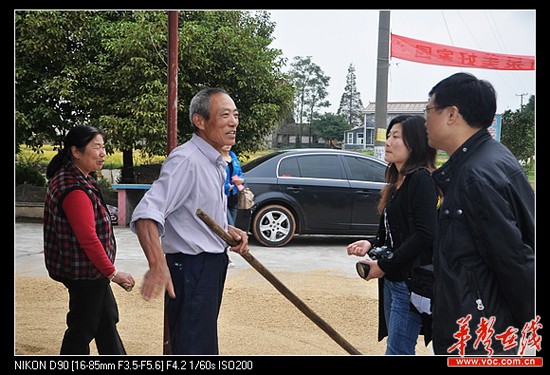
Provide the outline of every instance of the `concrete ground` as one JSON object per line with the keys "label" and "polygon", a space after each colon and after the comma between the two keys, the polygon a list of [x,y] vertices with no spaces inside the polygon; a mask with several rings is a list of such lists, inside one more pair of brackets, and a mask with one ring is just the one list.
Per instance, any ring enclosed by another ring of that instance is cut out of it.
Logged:
{"label": "concrete ground", "polygon": [[[358,239],[358,237],[310,236],[301,236],[295,238],[290,244],[282,248],[267,248],[257,243],[254,239],[250,239],[250,253],[269,270],[274,273],[278,271],[303,272],[314,270],[327,270],[339,273],[346,277],[358,277],[355,270],[355,264],[359,258],[347,256],[346,245]],[[15,252],[14,261],[14,271],[16,275],[27,276],[34,276],[47,275],[44,263],[43,250],[43,227],[41,223],[31,223],[15,222],[14,231]],[[118,245],[116,264],[119,269],[130,272],[136,277],[141,277],[148,268],[147,262],[136,236],[128,227],[120,226],[115,226],[115,235]],[[234,252],[229,254],[237,268],[251,267],[244,258]]]}

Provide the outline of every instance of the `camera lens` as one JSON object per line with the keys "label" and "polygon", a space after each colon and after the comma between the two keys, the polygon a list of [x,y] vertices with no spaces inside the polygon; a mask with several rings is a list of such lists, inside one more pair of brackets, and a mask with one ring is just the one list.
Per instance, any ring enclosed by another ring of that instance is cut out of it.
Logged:
{"label": "camera lens", "polygon": [[368,264],[360,263],[362,262],[357,262],[356,264],[356,268],[357,272],[361,278],[365,279],[367,277],[370,270],[370,266]]}

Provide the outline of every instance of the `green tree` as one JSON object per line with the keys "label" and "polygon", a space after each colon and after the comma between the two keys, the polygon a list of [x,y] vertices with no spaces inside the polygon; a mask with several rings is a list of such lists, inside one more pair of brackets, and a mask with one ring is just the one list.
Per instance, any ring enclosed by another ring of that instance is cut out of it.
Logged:
{"label": "green tree", "polygon": [[344,116],[352,127],[363,126],[364,120],[363,105],[360,94],[357,89],[355,70],[353,64],[350,64],[346,78],[346,85],[340,101],[340,105],[337,114]]}
{"label": "green tree", "polygon": [[502,114],[502,121],[501,142],[509,148],[510,150],[524,166],[528,164],[532,161],[535,154],[535,122],[534,107],[535,97],[531,96],[528,104],[515,111],[507,110]]}
{"label": "green tree", "polygon": [[[165,155],[167,135],[167,12],[146,11],[124,12],[99,11],[93,12],[32,11],[16,13],[16,143],[39,147],[48,140],[59,144],[66,131],[76,123],[88,123],[103,127],[107,132],[112,146],[124,152],[124,167],[131,166],[133,150],[139,148],[152,155]],[[192,96],[204,86],[222,86],[231,94],[240,110],[241,116],[236,150],[243,152],[258,150],[276,125],[291,112],[294,90],[288,79],[281,71],[285,61],[280,50],[269,48],[274,27],[267,12],[215,11],[188,11],[179,13],[178,134],[180,142],[188,139],[192,131],[188,118],[188,104]]]}
{"label": "green tree", "polygon": [[24,144],[36,149],[40,148],[44,143],[50,141],[59,145],[66,131],[74,125],[90,121],[89,101],[93,90],[94,76],[91,72],[98,62],[89,56],[96,56],[98,43],[96,29],[96,18],[93,12],[24,11],[15,13],[15,48],[16,146]]}
{"label": "green tree", "polygon": [[302,133],[301,131],[304,124],[304,116],[306,117],[309,124],[311,124],[317,114],[317,109],[323,107],[328,107],[330,103],[324,100],[328,94],[327,89],[330,79],[330,77],[324,75],[324,73],[318,65],[312,62],[311,56],[304,57],[296,56],[291,64],[290,76],[295,89],[294,96],[294,111],[296,118],[296,127],[297,131],[296,138],[296,147],[300,149],[302,142],[301,143]]}
{"label": "green tree", "polygon": [[112,147],[122,151],[123,159],[122,179],[129,182],[134,180],[133,165],[134,149],[141,149],[146,155],[166,155],[167,148],[167,12],[100,12],[101,26],[98,30],[100,44],[96,80],[97,91],[91,101],[91,108],[99,125],[108,131]]}
{"label": "green tree", "polygon": [[352,127],[343,116],[327,112],[319,117],[318,119],[313,121],[313,128],[315,135],[325,140],[325,144],[330,147],[340,140],[342,140],[344,132],[352,128]]}
{"label": "green tree", "polygon": [[192,128],[188,118],[188,104],[195,93],[205,86],[220,86],[228,90],[240,111],[240,122],[235,150],[237,153],[255,151],[264,146],[267,138],[275,129],[277,125],[291,113],[294,90],[287,75],[281,72],[286,63],[281,50],[270,48],[275,24],[270,20],[268,12],[216,11],[180,12],[180,74],[178,96],[184,107],[178,111],[179,134],[187,138],[191,134]]}

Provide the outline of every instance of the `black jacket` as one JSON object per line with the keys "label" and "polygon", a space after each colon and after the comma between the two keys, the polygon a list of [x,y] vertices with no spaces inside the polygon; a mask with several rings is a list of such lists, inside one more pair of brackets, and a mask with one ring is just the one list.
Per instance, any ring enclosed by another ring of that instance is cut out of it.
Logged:
{"label": "black jacket", "polygon": [[[489,354],[481,341],[476,349],[472,347],[478,336],[476,332],[481,317],[495,318],[491,345],[495,354],[502,353],[502,344],[495,336],[504,332],[509,327],[518,329],[517,334],[520,339],[522,326],[535,318],[534,297],[534,192],[522,168],[512,153],[504,146],[492,138],[485,129],[481,129],[458,149],[443,166],[431,174],[443,193],[443,202],[440,208],[434,250],[434,268],[435,284],[433,306],[433,348],[435,354],[467,354],[484,355]],[[469,323],[469,339],[464,353],[457,351],[447,352],[459,340],[452,336],[460,330],[457,320],[471,316]]]}
{"label": "black jacket", "polygon": [[[378,264],[385,273],[384,277],[392,281],[405,281],[411,269],[416,266],[432,263],[432,249],[437,217],[437,189],[429,173],[425,168],[420,168],[407,175],[402,185],[394,194],[386,206],[389,227],[393,241],[394,256],[388,260],[379,260]],[[383,308],[383,279],[379,279],[379,326],[378,337],[379,341],[387,336],[387,328],[384,317]],[[381,215],[379,228],[376,238],[371,241],[374,247],[379,247],[389,243],[389,238],[386,234],[384,215]],[[426,345],[431,341],[430,327],[426,325],[430,320],[424,320],[423,332]]]}

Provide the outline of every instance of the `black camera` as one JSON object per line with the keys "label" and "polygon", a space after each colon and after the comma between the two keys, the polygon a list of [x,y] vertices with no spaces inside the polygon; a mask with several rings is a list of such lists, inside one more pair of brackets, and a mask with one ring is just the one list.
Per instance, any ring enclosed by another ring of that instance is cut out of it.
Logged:
{"label": "black camera", "polygon": [[[393,250],[385,245],[381,247],[377,247],[373,248],[367,253],[369,258],[372,260],[389,259],[393,258]],[[370,270],[370,265],[359,262],[356,262],[356,268],[357,272],[361,278],[366,278]]]}

